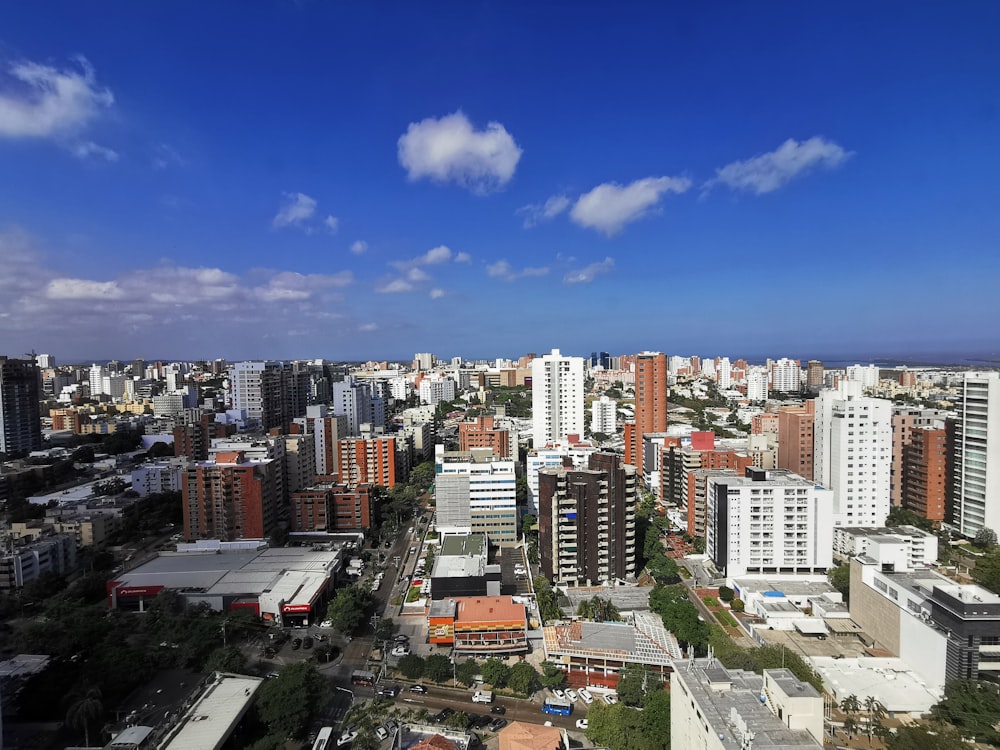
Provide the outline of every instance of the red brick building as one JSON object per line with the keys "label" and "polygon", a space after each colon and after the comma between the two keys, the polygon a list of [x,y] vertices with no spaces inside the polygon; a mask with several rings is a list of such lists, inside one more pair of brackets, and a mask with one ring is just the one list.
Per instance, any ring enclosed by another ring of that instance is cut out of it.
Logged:
{"label": "red brick building", "polygon": [[360,531],[371,527],[371,484],[361,484],[352,490],[343,485],[327,482],[323,482],[293,493],[291,499],[291,528],[292,532],[331,531]]}
{"label": "red brick building", "polygon": [[495,420],[493,416],[480,416],[471,421],[459,423],[459,451],[469,451],[473,449],[486,448],[491,449],[495,455],[501,458],[510,458],[510,444],[509,431],[495,427]]}
{"label": "red brick building", "polygon": [[268,537],[275,530],[277,518],[277,491],[276,474],[279,468],[275,460],[246,460],[244,452],[218,452],[214,462],[200,462],[188,467],[182,486],[184,539],[215,538],[227,541],[238,539],[259,539]]}

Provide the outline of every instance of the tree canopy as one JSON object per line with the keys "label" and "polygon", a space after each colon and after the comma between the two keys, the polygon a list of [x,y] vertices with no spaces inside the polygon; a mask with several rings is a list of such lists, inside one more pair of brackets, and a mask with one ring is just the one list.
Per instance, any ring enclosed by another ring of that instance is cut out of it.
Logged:
{"label": "tree canopy", "polygon": [[507,684],[509,688],[519,695],[528,696],[532,695],[538,688],[539,684],[539,675],[536,669],[527,661],[520,661],[511,668],[509,678]]}
{"label": "tree canopy", "polygon": [[511,670],[502,660],[495,658],[489,658],[483,665],[481,671],[483,677],[486,682],[496,688],[502,689],[506,686],[510,676]]}
{"label": "tree canopy", "polygon": [[972,680],[954,680],[946,683],[944,699],[932,709],[934,716],[955,726],[962,734],[974,736],[978,741],[993,745],[1000,745],[1000,733],[996,728],[997,720],[1000,715],[1000,685]]}
{"label": "tree canopy", "polygon": [[371,600],[371,593],[362,587],[356,586],[348,586],[339,590],[328,606],[327,617],[335,628],[343,634],[352,634],[365,619],[365,611]]}
{"label": "tree canopy", "polygon": [[304,661],[284,667],[276,679],[266,681],[259,690],[257,700],[258,715],[264,723],[268,725],[270,734],[286,737],[300,738],[304,736],[312,714],[327,704],[330,698],[330,692],[325,680],[312,664]]}

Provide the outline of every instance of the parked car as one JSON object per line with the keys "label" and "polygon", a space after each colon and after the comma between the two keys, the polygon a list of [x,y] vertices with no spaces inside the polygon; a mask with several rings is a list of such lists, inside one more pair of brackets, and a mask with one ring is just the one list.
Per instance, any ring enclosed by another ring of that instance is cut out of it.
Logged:
{"label": "parked car", "polygon": [[419,684],[415,684],[409,688],[409,691],[414,693],[425,694],[428,692],[427,688],[423,685]]}
{"label": "parked car", "polygon": [[410,651],[409,646],[404,645],[394,647],[390,654],[395,657],[404,657],[410,655]]}
{"label": "parked car", "polygon": [[575,723],[577,728],[585,730],[588,728],[588,721],[585,717],[584,719],[578,719]]}
{"label": "parked car", "polygon": [[319,625],[320,628],[332,628],[333,624],[331,620],[323,620]]}
{"label": "parked car", "polygon": [[385,721],[383,726],[387,729],[390,733],[396,730],[398,726],[397,722],[391,719]]}
{"label": "parked car", "polygon": [[505,715],[507,709],[502,705],[498,704],[492,706],[490,710],[491,714]]}
{"label": "parked car", "polygon": [[562,700],[566,698],[564,690],[559,689],[552,689],[552,692],[555,697]]}
{"label": "parked car", "polygon": [[584,688],[579,691],[579,695],[582,700],[588,705],[594,702],[594,697],[592,693],[588,690]]}
{"label": "parked car", "polygon": [[293,650],[297,650],[301,647],[302,643],[302,638],[294,638],[291,643],[291,647]]}
{"label": "parked car", "polygon": [[394,641],[399,644],[405,644],[409,642],[409,637],[404,634],[398,634],[394,636]]}
{"label": "parked car", "polygon": [[613,705],[618,703],[618,697],[614,694],[604,694],[602,697],[605,703],[609,705]]}
{"label": "parked car", "polygon": [[305,649],[311,649],[314,644],[313,638],[308,636],[302,640],[302,647]]}
{"label": "parked car", "polygon": [[475,714],[470,717],[470,723],[472,727],[479,728],[483,728],[489,725],[492,720],[489,716],[480,714]]}
{"label": "parked car", "polygon": [[387,739],[389,735],[389,731],[383,726],[379,725],[374,730],[376,735],[379,740],[383,740]]}
{"label": "parked car", "polygon": [[495,733],[507,725],[507,720],[503,718],[497,718],[488,725],[488,729],[492,732]]}
{"label": "parked car", "polygon": [[565,692],[565,696],[567,700],[574,703],[578,701],[579,697],[576,691],[572,689],[567,689]]}

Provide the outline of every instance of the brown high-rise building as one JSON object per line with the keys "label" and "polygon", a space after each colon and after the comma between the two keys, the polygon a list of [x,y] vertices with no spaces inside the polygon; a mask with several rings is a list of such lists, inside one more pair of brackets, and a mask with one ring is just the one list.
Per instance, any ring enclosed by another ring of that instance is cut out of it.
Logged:
{"label": "brown high-rise building", "polygon": [[815,404],[813,400],[808,400],[802,406],[784,407],[778,413],[778,438],[777,467],[791,472],[809,480],[814,479],[814,438]]}
{"label": "brown high-rise building", "polygon": [[291,531],[296,532],[307,532],[360,531],[371,527],[371,484],[362,484],[352,490],[343,485],[322,482],[292,494],[291,511]]}
{"label": "brown high-rise building", "polygon": [[904,505],[904,485],[906,478],[905,456],[907,448],[911,441],[914,430],[921,427],[934,426],[942,426],[942,420],[948,415],[944,410],[917,408],[904,406],[894,406],[892,416],[892,444],[890,478],[890,502],[893,507],[900,507]]}
{"label": "brown high-rise building", "polygon": [[173,429],[174,447],[174,456],[179,457],[185,456],[195,461],[204,461],[208,459],[209,448],[213,439],[227,437],[236,433],[236,426],[216,422],[212,413],[204,413],[198,423],[178,426]]}
{"label": "brown high-rise building", "polygon": [[635,426],[631,434],[633,444],[630,456],[633,460],[639,476],[643,476],[643,434],[665,432],[667,428],[668,400],[668,360],[666,354],[645,352],[635,356]]}
{"label": "brown high-rise building", "polygon": [[[346,438],[339,441],[340,466],[339,471],[339,482],[351,488],[366,484],[380,485],[389,488],[395,487],[397,481],[405,481],[406,476],[398,476],[403,472],[397,472],[397,438],[388,436],[374,436],[368,439],[358,438]],[[408,477],[408,466],[406,472]]]}
{"label": "brown high-rise building", "polygon": [[491,449],[495,456],[502,458],[510,458],[510,444],[509,431],[495,427],[495,420],[493,416],[480,416],[469,422],[463,422],[459,424],[459,451],[469,451],[480,448]]}
{"label": "brown high-rise building", "polygon": [[914,427],[910,432],[910,439],[903,452],[902,471],[902,503],[904,507],[938,524],[945,519],[947,492],[947,435],[944,424],[937,426]]}
{"label": "brown high-rise building", "polygon": [[824,366],[822,361],[818,360],[809,360],[807,364],[806,381],[806,385],[807,389],[814,392],[820,390],[824,384]]}
{"label": "brown high-rise building", "polygon": [[278,495],[276,477],[280,463],[274,459],[260,460],[247,460],[243,452],[217,452],[214,462],[200,462],[188,468],[182,484],[184,539],[214,538],[229,541],[237,539],[259,539],[268,537],[276,528]]}
{"label": "brown high-rise building", "polygon": [[542,573],[548,578],[564,585],[587,585],[635,576],[637,555],[636,528],[636,472],[617,455],[598,453],[590,456],[588,469],[551,468],[539,470],[539,547]]}

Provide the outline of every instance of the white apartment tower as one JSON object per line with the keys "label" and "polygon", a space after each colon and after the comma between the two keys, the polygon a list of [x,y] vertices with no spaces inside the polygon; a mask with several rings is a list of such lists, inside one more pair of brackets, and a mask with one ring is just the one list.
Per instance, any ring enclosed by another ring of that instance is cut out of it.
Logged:
{"label": "white apartment tower", "polygon": [[602,395],[599,399],[592,402],[591,407],[591,432],[612,435],[616,434],[616,418],[617,402],[607,396]]}
{"label": "white apartment tower", "polygon": [[716,566],[728,578],[753,574],[804,573],[824,573],[832,566],[833,518],[832,492],[790,472],[779,470],[768,471],[755,467],[748,467],[745,476],[710,476],[707,480],[707,520],[706,551]]}
{"label": "white apartment tower", "polygon": [[953,525],[960,534],[971,537],[984,527],[1000,532],[1000,372],[965,373],[958,402],[954,446]]}
{"label": "white apartment tower", "polygon": [[814,450],[814,479],[833,492],[834,513],[833,524],[839,526],[883,526],[890,509],[890,480],[892,441],[892,406],[889,400],[862,396],[862,382],[841,380],[838,389],[821,390],[815,401]]}
{"label": "white apartment tower", "polygon": [[858,364],[846,368],[846,373],[847,379],[861,383],[864,389],[874,388],[878,385],[879,377],[879,370],[877,366],[873,364],[866,366]]}
{"label": "white apartment tower", "polygon": [[584,358],[561,356],[559,349],[553,349],[551,353],[534,359],[531,364],[532,372],[533,446],[542,447],[548,443],[561,441],[569,434],[584,435]]}
{"label": "white apartment tower", "polygon": [[771,384],[772,390],[783,393],[798,392],[801,388],[801,369],[800,365],[797,361],[786,358],[782,358],[772,364],[771,371]]}
{"label": "white apartment tower", "polygon": [[746,373],[746,395],[748,400],[753,401],[766,401],[768,396],[768,376],[765,368],[757,366],[750,366]]}
{"label": "white apartment tower", "polygon": [[732,368],[731,363],[728,357],[722,357],[719,361],[718,365],[716,369],[717,375],[718,386],[720,390],[726,390],[732,387]]}

